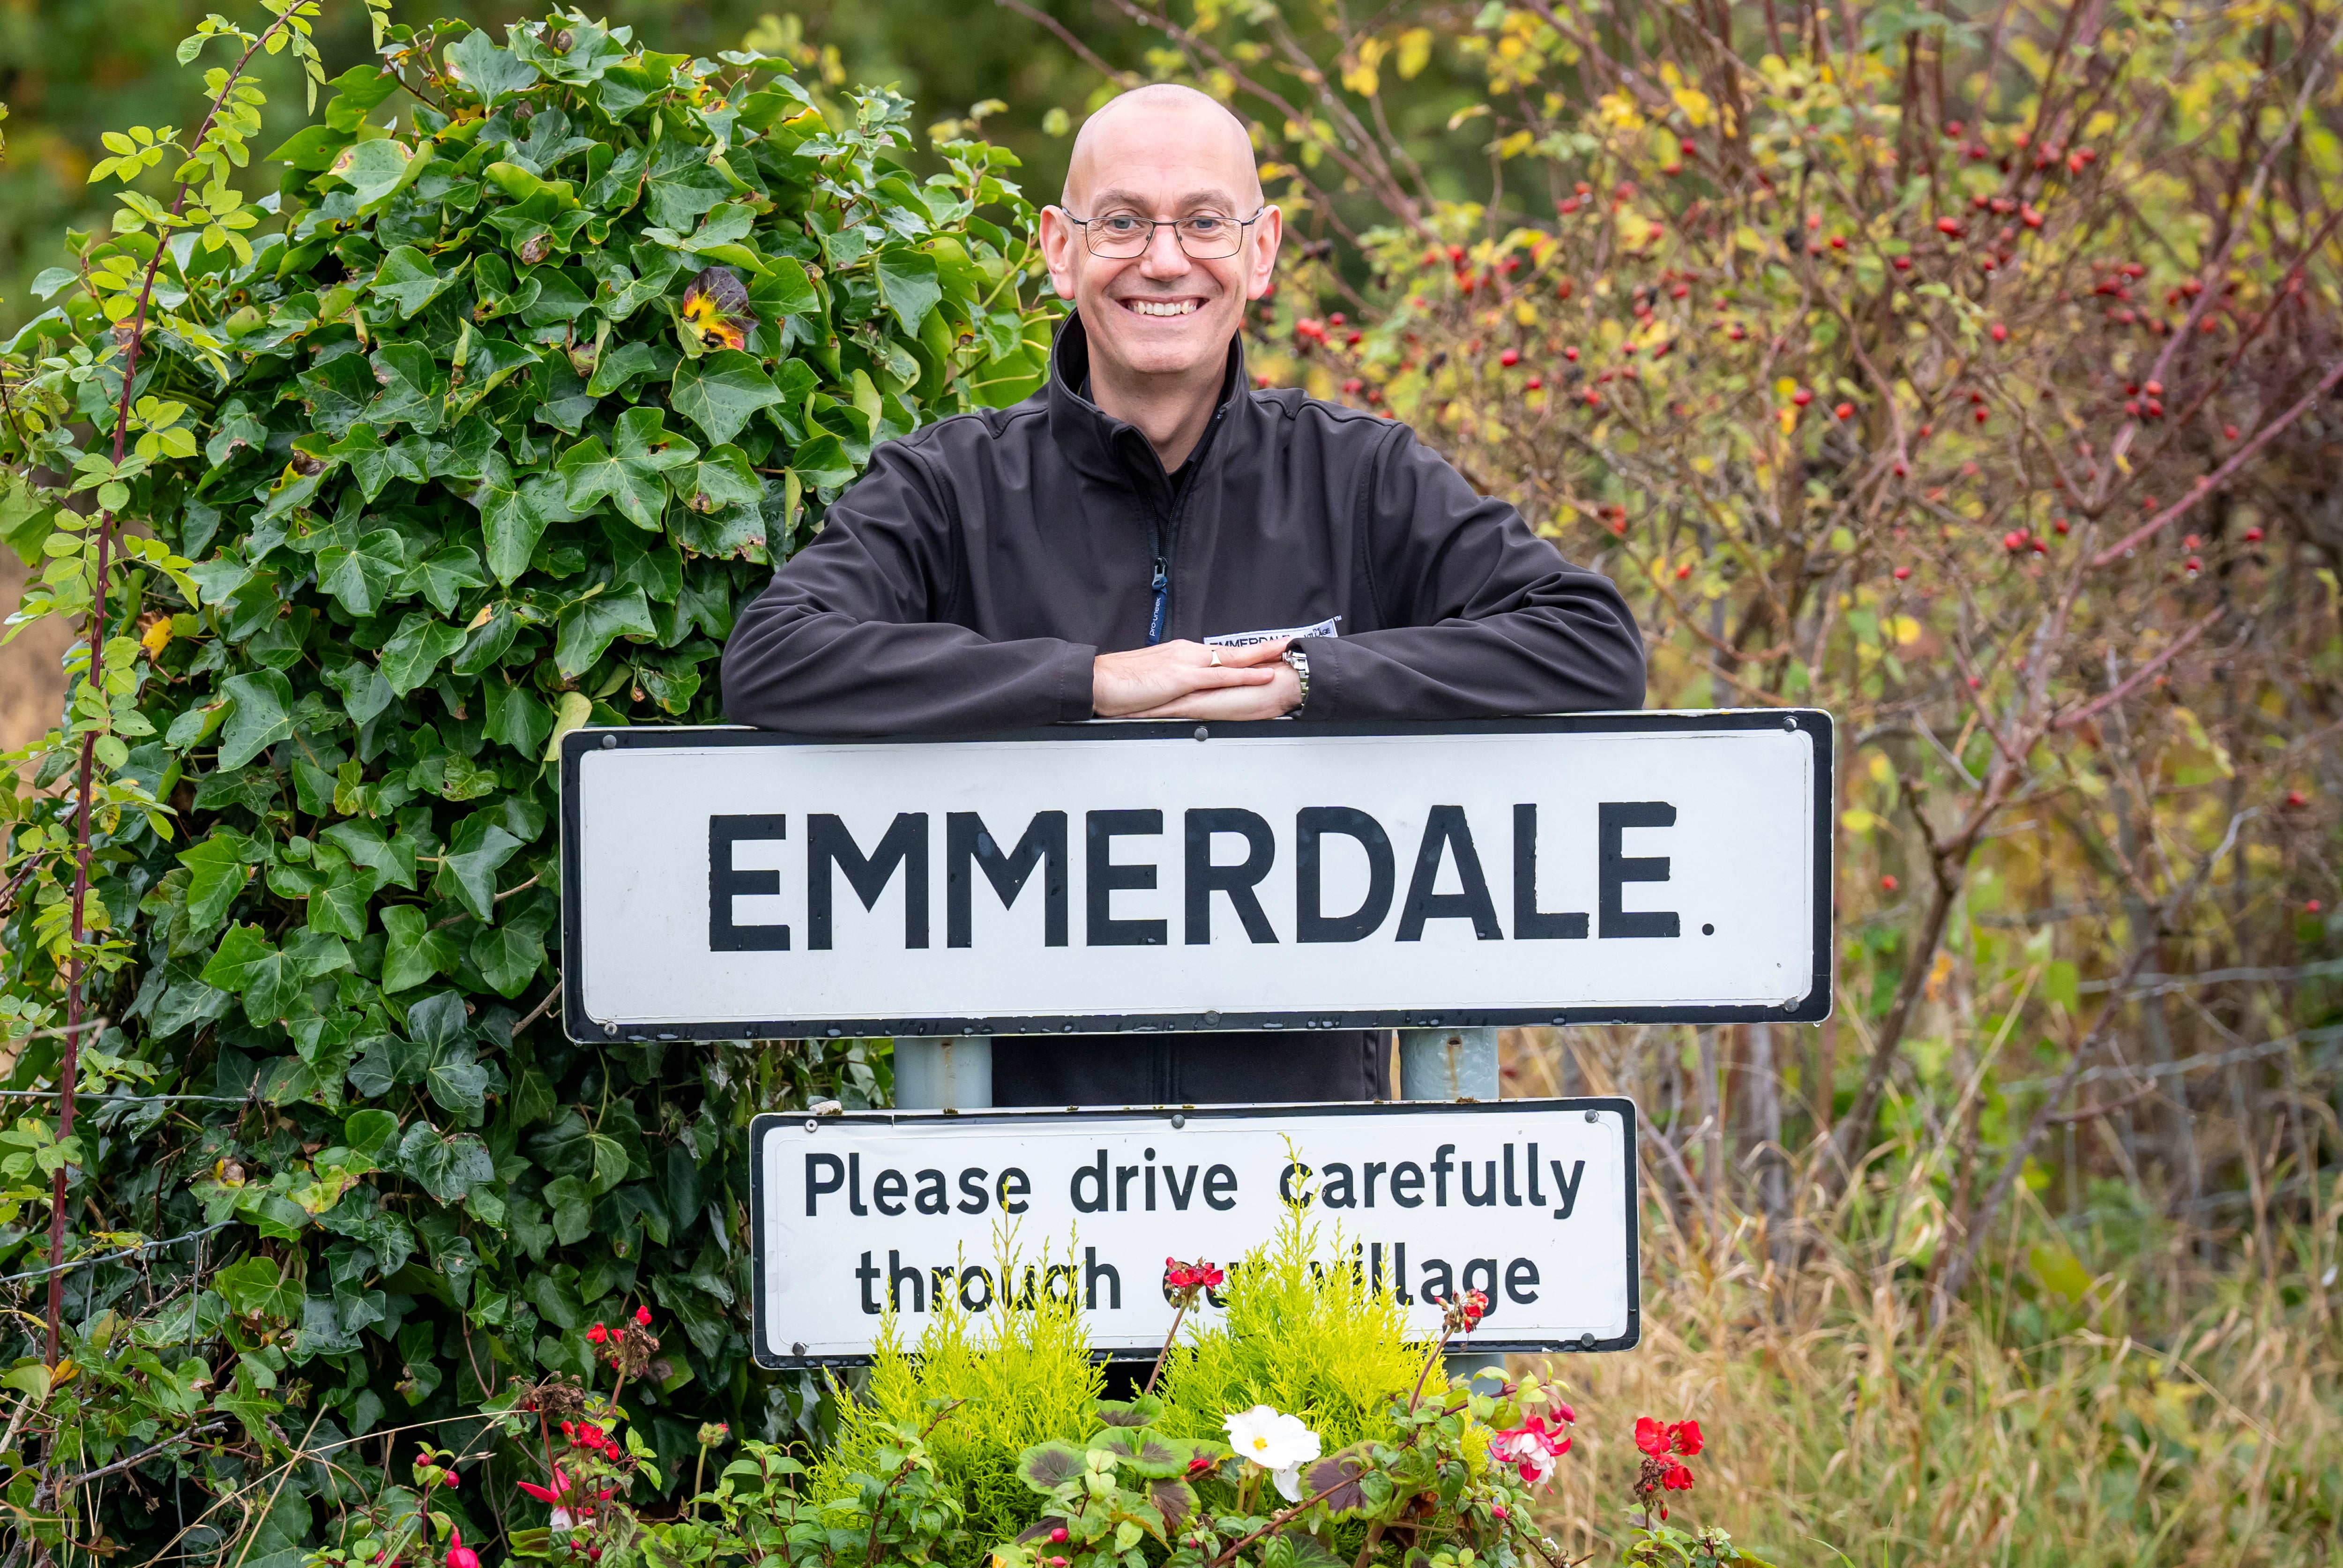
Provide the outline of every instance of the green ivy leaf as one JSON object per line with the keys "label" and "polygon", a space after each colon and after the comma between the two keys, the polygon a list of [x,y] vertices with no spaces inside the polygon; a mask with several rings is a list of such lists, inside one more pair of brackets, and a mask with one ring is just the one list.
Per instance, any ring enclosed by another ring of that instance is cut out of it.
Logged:
{"label": "green ivy leaf", "polygon": [[397,905],[382,911],[382,921],[387,937],[380,984],[386,993],[400,991],[455,970],[458,955],[454,940],[445,932],[431,930],[424,910],[413,905]]}
{"label": "green ivy leaf", "polygon": [[690,230],[698,218],[732,194],[732,186],[722,171],[721,161],[705,148],[679,138],[664,139],[652,155],[645,182],[645,212],[654,226],[679,232]]}
{"label": "green ivy leaf", "polygon": [[881,300],[897,319],[907,337],[918,337],[921,322],[942,298],[935,256],[905,246],[890,246],[880,250],[874,263]]}
{"label": "green ivy leaf", "polygon": [[690,461],[699,455],[697,446],[664,430],[662,411],[655,407],[634,407],[620,416],[615,428],[616,452],[607,449],[598,437],[591,437],[563,453],[557,466],[565,481],[565,503],[581,515],[607,498],[620,514],[642,529],[656,530],[667,499],[663,473]]}
{"label": "green ivy leaf", "polygon": [[395,694],[403,697],[428,681],[436,666],[463,644],[463,630],[420,611],[409,613],[380,652],[378,668]]}
{"label": "green ivy leaf", "polygon": [[441,896],[452,897],[483,923],[493,920],[498,871],[521,848],[521,840],[488,819],[485,814],[476,813],[459,826],[435,879],[434,890]]}
{"label": "green ivy leaf", "polygon": [[404,569],[403,543],[396,530],[380,529],[367,534],[353,545],[334,544],[318,550],[317,558],[319,588],[334,596],[355,618],[371,618]]}
{"label": "green ivy leaf", "polygon": [[454,272],[444,276],[435,271],[422,252],[410,246],[399,246],[389,252],[370,286],[370,294],[396,307],[399,320],[411,318],[455,284],[457,279]]}
{"label": "green ivy leaf", "polygon": [[222,772],[239,769],[271,746],[292,735],[292,710],[296,700],[287,676],[276,669],[263,669],[234,677],[222,683],[221,693],[234,704],[222,732],[216,765]]}
{"label": "green ivy leaf", "polygon": [[216,829],[208,838],[181,852],[177,858],[190,871],[186,907],[191,934],[206,935],[223,920],[249,878],[250,869],[244,858],[248,841],[230,829]]}
{"label": "green ivy leaf", "polygon": [[458,596],[463,588],[485,586],[487,581],[478,555],[467,545],[445,544],[407,572],[399,586],[401,593],[418,591],[443,616],[455,613]]}
{"label": "green ivy leaf", "polygon": [[449,75],[476,93],[484,106],[491,107],[536,85],[540,75],[535,66],[518,58],[511,50],[498,46],[485,31],[474,31],[446,49],[444,55]]}
{"label": "green ivy leaf", "polygon": [[492,988],[506,998],[517,997],[530,983],[547,960],[542,935],[515,924],[478,931],[470,945],[468,956],[473,965]]}
{"label": "green ivy leaf", "polygon": [[264,1257],[249,1256],[216,1271],[212,1282],[234,1312],[245,1316],[263,1316],[290,1322],[300,1315],[303,1298],[299,1282],[283,1275],[277,1261]]}
{"label": "green ivy leaf", "polygon": [[614,638],[624,634],[649,638],[656,635],[656,627],[642,588],[636,587],[616,594],[604,594],[571,604],[559,616],[555,652],[556,668],[565,675],[575,678],[591,668]]}
{"label": "green ivy leaf", "polygon": [[370,358],[375,378],[382,389],[364,411],[367,421],[377,427],[404,422],[423,435],[437,430],[441,421],[447,386],[446,377],[428,347],[417,342],[383,345]]}
{"label": "green ivy leaf", "polygon": [[669,397],[675,411],[698,425],[712,443],[720,445],[733,440],[759,410],[782,402],[782,395],[754,357],[744,352],[729,349],[680,364],[675,371]]}

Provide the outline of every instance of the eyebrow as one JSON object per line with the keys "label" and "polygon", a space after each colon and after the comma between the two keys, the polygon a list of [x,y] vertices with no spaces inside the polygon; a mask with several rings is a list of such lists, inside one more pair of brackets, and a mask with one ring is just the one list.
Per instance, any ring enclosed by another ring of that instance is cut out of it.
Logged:
{"label": "eyebrow", "polygon": [[[1212,190],[1188,194],[1175,206],[1179,211],[1191,211],[1201,206],[1225,208],[1232,213],[1238,205],[1224,190]],[[1132,193],[1120,190],[1110,190],[1093,197],[1093,210],[1101,210],[1118,205],[1133,208],[1144,208],[1149,205],[1145,199]]]}

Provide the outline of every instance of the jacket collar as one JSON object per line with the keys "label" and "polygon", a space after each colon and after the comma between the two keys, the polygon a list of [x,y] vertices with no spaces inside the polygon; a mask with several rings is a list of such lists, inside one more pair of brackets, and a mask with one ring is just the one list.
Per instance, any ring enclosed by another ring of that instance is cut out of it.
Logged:
{"label": "jacket collar", "polygon": [[[1087,337],[1079,312],[1070,312],[1062,320],[1053,344],[1046,393],[1050,432],[1060,451],[1079,472],[1101,481],[1143,489],[1168,501],[1172,484],[1143,432],[1101,410],[1088,396],[1089,365]],[[1231,340],[1221,396],[1214,418],[1184,467],[1209,461],[1220,434],[1216,427],[1229,419],[1243,398],[1246,381],[1241,335]]]}

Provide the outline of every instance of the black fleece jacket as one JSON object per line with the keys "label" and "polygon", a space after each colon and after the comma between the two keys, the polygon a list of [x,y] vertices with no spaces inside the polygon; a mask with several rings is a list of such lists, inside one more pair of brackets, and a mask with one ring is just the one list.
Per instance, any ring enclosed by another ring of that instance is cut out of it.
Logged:
{"label": "black fleece jacket", "polygon": [[[1640,708],[1645,682],[1642,640],[1624,599],[1607,578],[1570,565],[1506,503],[1479,495],[1403,423],[1284,389],[1252,390],[1238,342],[1232,342],[1222,401],[1196,453],[1170,477],[1141,433],[1089,400],[1087,341],[1078,315],[1060,328],[1046,387],[1017,407],[950,417],[874,450],[869,470],[830,507],[822,530],[740,615],[721,661],[726,713],[734,722],[824,736],[971,733],[1090,719],[1093,657],[1161,641],[1307,625],[1340,616],[1337,636],[1304,639],[1312,694],[1299,719],[1430,719]],[[996,1042],[996,1102],[1067,1104],[1374,1097],[1383,1091],[1381,1050],[1359,1030],[1262,1036],[1067,1038]]]}

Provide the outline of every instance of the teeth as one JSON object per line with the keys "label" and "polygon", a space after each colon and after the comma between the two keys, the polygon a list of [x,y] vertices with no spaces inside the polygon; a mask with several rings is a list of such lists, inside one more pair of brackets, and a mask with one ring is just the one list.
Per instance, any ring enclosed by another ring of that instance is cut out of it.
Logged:
{"label": "teeth", "polygon": [[1196,307],[1194,300],[1156,302],[1144,300],[1125,301],[1132,310],[1142,315],[1155,317],[1174,317],[1192,313]]}

